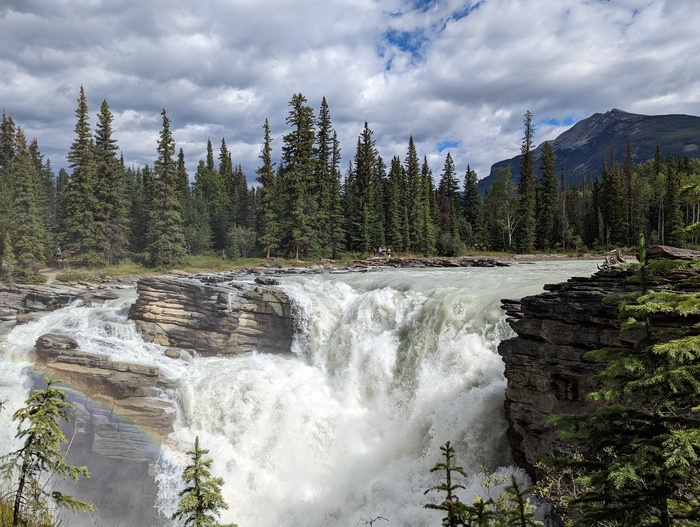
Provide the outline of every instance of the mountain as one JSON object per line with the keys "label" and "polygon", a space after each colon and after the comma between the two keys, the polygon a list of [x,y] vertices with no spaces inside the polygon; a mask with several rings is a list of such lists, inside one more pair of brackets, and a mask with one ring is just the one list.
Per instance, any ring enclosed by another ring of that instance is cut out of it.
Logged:
{"label": "mountain", "polygon": [[[575,184],[587,177],[594,178],[600,176],[604,160],[609,160],[612,148],[616,159],[621,165],[624,161],[628,140],[631,140],[634,162],[641,163],[654,157],[657,141],[665,157],[669,152],[675,156],[687,156],[693,158],[700,158],[700,117],[685,115],[661,115],[651,116],[629,113],[618,109],[614,109],[605,113],[597,113],[579,122],[550,142],[552,148],[556,156],[557,177],[559,177],[563,163],[567,184]],[[496,178],[498,168],[510,165],[514,179],[518,181],[521,156],[519,155],[511,159],[500,161],[493,165],[488,176],[479,181],[479,190],[482,195]],[[542,144],[535,149],[535,156],[538,178],[542,148]]]}

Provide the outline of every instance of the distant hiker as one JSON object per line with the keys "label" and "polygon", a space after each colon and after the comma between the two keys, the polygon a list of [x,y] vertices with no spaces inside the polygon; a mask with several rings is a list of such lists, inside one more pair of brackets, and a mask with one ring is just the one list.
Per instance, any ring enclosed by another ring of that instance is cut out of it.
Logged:
{"label": "distant hiker", "polygon": [[392,245],[389,245],[387,249],[387,258],[390,258],[391,257],[391,253]]}
{"label": "distant hiker", "polygon": [[60,247],[61,246],[57,246],[54,253],[55,260],[61,260],[62,258],[62,251]]}

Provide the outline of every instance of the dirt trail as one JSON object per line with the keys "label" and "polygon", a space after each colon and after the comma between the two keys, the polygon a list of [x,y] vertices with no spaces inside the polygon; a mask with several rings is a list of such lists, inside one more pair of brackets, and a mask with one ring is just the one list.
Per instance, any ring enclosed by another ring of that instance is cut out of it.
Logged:
{"label": "dirt trail", "polygon": [[55,281],[58,274],[59,273],[59,269],[51,267],[47,267],[49,268],[40,269],[38,273],[46,278],[46,284],[49,284]]}

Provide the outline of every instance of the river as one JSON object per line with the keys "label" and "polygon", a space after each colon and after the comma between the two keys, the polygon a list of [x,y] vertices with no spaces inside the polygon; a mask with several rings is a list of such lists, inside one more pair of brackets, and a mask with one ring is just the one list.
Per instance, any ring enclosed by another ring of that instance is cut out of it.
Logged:
{"label": "river", "polygon": [[179,382],[172,394],[178,409],[174,432],[156,467],[157,499],[153,505],[164,519],[169,517],[176,506],[185,451],[191,448],[197,435],[213,460],[212,475],[224,478],[223,495],[229,506],[220,519],[243,527],[354,526],[377,517],[387,518],[387,526],[426,527],[440,525],[441,512],[422,508],[429,501],[436,502],[438,495],[423,494],[440,479],[429,471],[440,460],[440,446],[450,440],[456,449],[456,461],[468,475],[460,495],[465,502],[481,491],[480,466],[506,474],[514,473],[524,482],[527,476],[513,467],[505,435],[503,362],[497,352],[498,342],[513,335],[500,308],[500,299],[539,294],[543,284],[561,282],[572,276],[588,276],[597,270],[595,261],[550,261],[533,263],[520,262],[506,268],[406,269],[361,273],[285,276],[281,286],[293,300],[297,329],[290,355],[248,353],[232,358],[167,358],[161,347],[143,342],[126,313],[136,293],[126,290],[120,299],[103,306],[74,305],[42,316],[34,322],[15,327],[5,324],[0,339],[0,400],[7,400],[5,411],[0,412],[0,449],[11,447],[16,427],[9,419],[30,393],[31,381],[26,369],[33,361],[32,346],[38,336],[51,331],[69,334],[79,342],[81,350],[108,355],[113,359],[157,366]]}

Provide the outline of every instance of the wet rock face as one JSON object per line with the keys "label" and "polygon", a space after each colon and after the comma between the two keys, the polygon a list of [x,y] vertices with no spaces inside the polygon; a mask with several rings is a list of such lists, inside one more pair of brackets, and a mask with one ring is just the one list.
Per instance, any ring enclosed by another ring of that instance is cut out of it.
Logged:
{"label": "wet rock face", "polygon": [[192,350],[204,356],[221,355],[231,355],[254,350],[262,352],[285,353],[290,351],[293,334],[293,324],[290,301],[286,294],[273,285],[245,283],[218,283],[208,284],[194,278],[174,276],[156,276],[139,279],[137,286],[138,300],[131,306],[129,318],[135,321],[145,339],[160,345]]}
{"label": "wet rock face", "polygon": [[172,382],[162,376],[158,368],[109,360],[106,356],[78,350],[76,341],[68,336],[50,333],[38,338],[35,347],[37,355],[37,366],[62,380],[66,385],[90,396],[96,403],[91,405],[92,410],[83,415],[83,421],[91,425],[85,427],[93,430],[92,450],[98,450],[105,455],[128,459],[142,459],[147,453],[141,445],[125,438],[139,438],[136,429],[149,429],[162,439],[171,433],[175,410],[157,397],[161,390],[173,388]]}
{"label": "wet rock face", "polygon": [[[57,386],[66,392],[69,402],[74,405],[70,422],[61,422],[65,434],[71,441],[69,463],[88,466],[92,477],[63,483],[69,493],[97,505],[96,524],[166,525],[154,507],[157,489],[153,474],[161,452],[160,445],[173,430],[176,408],[158,396],[165,390],[174,389],[173,382],[162,376],[158,368],[109,360],[106,356],[81,351],[74,339],[65,335],[50,333],[38,338],[35,345],[36,356],[36,389],[42,389],[45,385],[41,379],[45,375],[60,379],[62,383]],[[95,525],[91,519],[77,514],[69,523],[80,526]]]}
{"label": "wet rock face", "polygon": [[[606,301],[606,297],[620,296],[639,290],[638,283],[627,280],[635,273],[614,267],[587,278],[573,278],[564,283],[545,286],[545,293],[516,300],[502,300],[502,306],[508,316],[508,321],[517,336],[500,343],[498,350],[504,361],[507,382],[505,408],[506,416],[509,426],[507,434],[516,464],[536,477],[535,465],[540,457],[561,452],[562,445],[557,439],[553,430],[543,424],[550,415],[586,412],[593,409],[586,397],[599,386],[594,376],[603,369],[604,364],[585,357],[587,352],[605,347],[627,346],[636,342],[641,335],[631,331],[621,331],[616,304]],[[650,284],[650,288],[680,292],[697,292],[699,285],[697,271],[689,269],[665,277]],[[669,258],[670,248],[651,248],[647,249],[647,258]],[[654,324],[678,327],[691,321],[659,318]]]}

